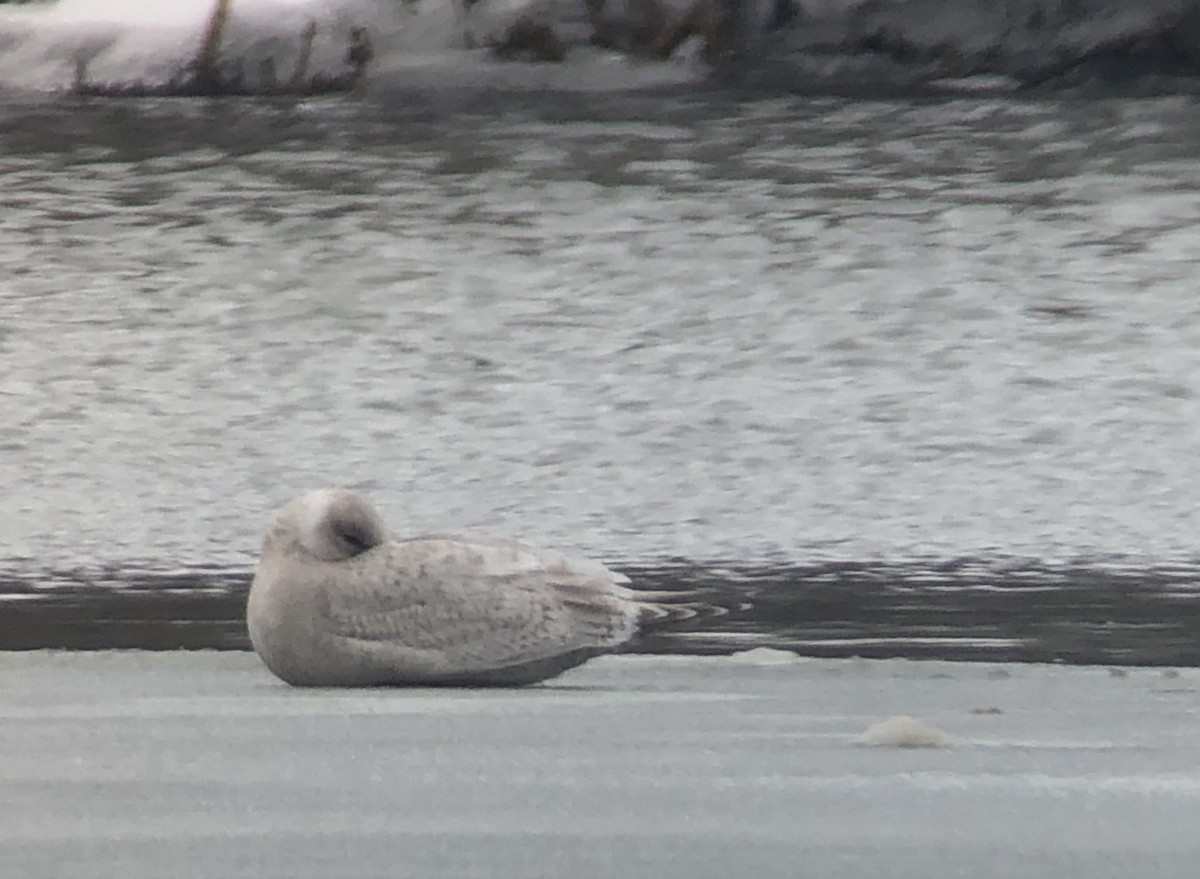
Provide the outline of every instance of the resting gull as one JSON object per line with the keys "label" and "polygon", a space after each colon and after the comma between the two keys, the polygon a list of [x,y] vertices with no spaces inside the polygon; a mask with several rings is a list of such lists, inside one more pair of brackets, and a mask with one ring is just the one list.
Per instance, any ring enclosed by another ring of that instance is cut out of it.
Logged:
{"label": "resting gull", "polygon": [[289,684],[300,686],[443,685],[524,685],[549,678],[632,639],[641,620],[663,616],[663,606],[640,600],[626,586],[628,579],[599,563],[509,541],[472,537],[437,535],[392,540],[380,516],[362,497],[348,490],[326,489],[308,493],[283,506],[269,526],[249,595],[247,619],[252,645],[270,671]]}

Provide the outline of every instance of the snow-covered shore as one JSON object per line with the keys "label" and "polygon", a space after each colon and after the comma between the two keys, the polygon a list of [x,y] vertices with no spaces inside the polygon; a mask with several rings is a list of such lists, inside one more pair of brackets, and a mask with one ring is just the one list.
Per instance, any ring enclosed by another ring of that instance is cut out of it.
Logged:
{"label": "snow-covered shore", "polygon": [[[999,76],[1000,88],[1072,82],[1091,77],[1200,76],[1200,4],[1191,0],[1147,0],[1137,3],[1108,0],[936,0],[480,0],[469,5],[458,0],[336,0],[239,0],[233,8],[222,44],[225,56],[252,71],[267,58],[282,71],[295,61],[301,32],[313,21],[318,27],[311,60],[315,70],[341,65],[346,30],[366,26],[378,51],[371,69],[376,81],[404,85],[492,83],[496,78],[534,89],[561,79],[566,86],[623,88],[704,79],[714,67],[741,75],[744,82],[773,83],[786,88],[891,88]],[[40,89],[66,87],[80,61],[96,80],[164,79],[195,52],[212,0],[190,0],[166,5],[149,0],[124,0],[98,5],[87,0],[59,0],[55,3],[0,7],[0,85]],[[556,74],[514,74],[535,59],[562,61]],[[479,64],[482,57],[516,62],[505,64]]]}

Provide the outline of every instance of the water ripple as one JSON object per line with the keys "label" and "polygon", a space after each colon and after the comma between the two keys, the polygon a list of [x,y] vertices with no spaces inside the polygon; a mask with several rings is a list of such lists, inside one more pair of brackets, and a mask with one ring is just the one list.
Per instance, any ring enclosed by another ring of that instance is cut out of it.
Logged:
{"label": "water ripple", "polygon": [[336,482],[371,491],[398,532],[477,528],[618,558],[737,558],[746,562],[1024,555],[1043,559],[1132,557],[1147,565],[1194,559],[1194,484],[1200,484],[1200,307],[1193,289],[1200,166],[1188,150],[1195,109],[1189,100],[1022,102],[985,98],[940,102],[758,101],[662,93],[613,96],[511,95],[435,113],[431,95],[366,104],[6,103],[0,107],[0,438],[0,557],[37,557],[46,569],[157,558],[168,564],[248,565],[269,512],[301,488]]}

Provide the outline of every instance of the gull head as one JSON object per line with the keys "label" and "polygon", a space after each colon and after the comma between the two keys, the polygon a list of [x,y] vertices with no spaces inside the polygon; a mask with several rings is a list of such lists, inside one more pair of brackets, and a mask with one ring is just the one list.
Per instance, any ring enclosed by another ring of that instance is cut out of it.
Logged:
{"label": "gull head", "polygon": [[263,557],[278,554],[296,555],[326,562],[338,562],[352,558],[385,542],[388,538],[387,529],[378,513],[359,495],[345,489],[322,489],[309,492],[287,504],[277,515],[269,528],[263,544]]}

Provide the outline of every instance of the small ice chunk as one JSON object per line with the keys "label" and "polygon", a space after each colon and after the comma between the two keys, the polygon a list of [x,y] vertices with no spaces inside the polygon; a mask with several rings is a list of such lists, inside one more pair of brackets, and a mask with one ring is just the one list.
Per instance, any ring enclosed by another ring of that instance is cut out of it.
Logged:
{"label": "small ice chunk", "polygon": [[801,657],[793,651],[767,647],[758,647],[734,653],[729,656],[730,661],[742,664],[762,666],[791,664],[801,661]]}
{"label": "small ice chunk", "polygon": [[875,746],[902,748],[947,746],[950,742],[949,737],[939,729],[916,718],[905,715],[895,715],[887,718],[870,726],[858,739],[860,743]]}

